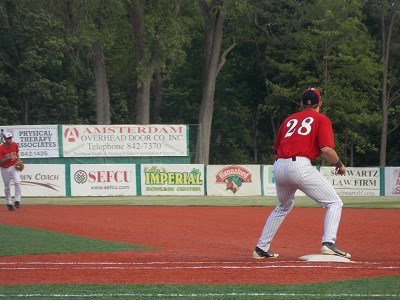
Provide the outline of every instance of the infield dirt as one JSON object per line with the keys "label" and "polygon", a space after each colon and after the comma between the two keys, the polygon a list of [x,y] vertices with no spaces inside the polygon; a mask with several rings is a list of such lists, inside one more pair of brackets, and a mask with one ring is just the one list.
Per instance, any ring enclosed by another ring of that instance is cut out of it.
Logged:
{"label": "infield dirt", "polygon": [[103,206],[54,206],[26,205],[21,209],[12,213],[1,210],[1,223],[11,225],[22,226],[116,242],[121,242],[153,247],[151,251],[128,251],[108,253],[83,253],[32,255],[0,257],[0,284],[104,283],[153,284],[277,284],[322,282],[371,277],[400,275],[400,256],[396,242],[400,234],[398,219],[398,210],[364,209],[344,209],[338,237],[338,246],[352,254],[352,263],[342,263],[306,262],[299,260],[300,256],[319,252],[325,211],[320,208],[296,208],[291,212],[278,232],[271,249],[280,254],[279,259],[256,261],[251,258],[251,254],[267,217],[272,207],[239,207]]}

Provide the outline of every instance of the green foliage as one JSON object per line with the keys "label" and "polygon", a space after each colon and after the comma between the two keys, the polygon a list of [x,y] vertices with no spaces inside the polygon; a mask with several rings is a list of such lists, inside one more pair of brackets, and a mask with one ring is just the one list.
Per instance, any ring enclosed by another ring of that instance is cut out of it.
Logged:
{"label": "green foliage", "polygon": [[175,1],[169,1],[156,0],[146,2],[144,9],[144,59],[139,62],[136,66],[137,83],[140,85],[146,76],[151,62],[155,64],[155,70],[160,72],[168,76],[171,70],[182,65],[185,61],[186,53],[183,48],[190,43],[191,35],[189,31],[192,27],[193,19],[195,16],[192,11],[193,5],[186,1],[179,2]]}
{"label": "green foliage", "polygon": [[[14,112],[12,118],[8,115],[9,111],[0,109],[0,116],[5,124],[22,124],[27,123],[32,124],[90,122],[90,119],[80,117],[79,106],[85,101],[79,97],[79,93],[87,94],[92,87],[85,85],[81,91],[79,81],[86,81],[82,76],[83,69],[78,69],[80,61],[73,57],[74,53],[74,39],[66,37],[65,28],[61,22],[46,5],[47,1],[8,1],[0,5],[2,16],[0,26],[2,48],[1,53],[2,62],[0,72],[0,76],[7,80],[0,82],[0,87],[2,91],[2,101],[8,103],[10,110]],[[92,115],[88,109],[84,114]]]}
{"label": "green foliage", "polygon": [[[323,110],[332,120],[337,137],[337,147],[340,156],[347,156],[342,150],[352,146],[356,153],[364,153],[368,151],[376,151],[376,144],[371,143],[371,138],[364,135],[367,128],[372,130],[368,134],[377,134],[379,129],[375,122],[380,120],[378,113],[370,109],[377,108],[376,99],[379,95],[379,81],[380,67],[378,57],[374,52],[374,42],[369,38],[365,25],[361,23],[362,11],[361,2],[355,2],[328,0],[305,3],[301,6],[291,3],[290,9],[285,10],[284,19],[278,19],[274,26],[274,32],[279,33],[279,39],[275,39],[268,34],[265,38],[266,42],[273,43],[267,55],[266,63],[270,66],[270,70],[267,74],[266,84],[270,92],[263,107],[275,110],[279,105],[283,108],[278,114],[281,118],[297,109],[295,104],[290,105],[290,98],[298,103],[302,91],[309,86],[317,87],[323,91]],[[365,164],[365,158],[356,161],[356,165]],[[286,48],[282,48],[282,41],[286,44]],[[370,124],[375,124],[375,128],[371,128]],[[264,18],[268,16],[261,14]]]}
{"label": "green foliage", "polygon": [[[336,148],[346,163],[353,162],[354,166],[378,165],[381,123],[381,86],[382,64],[380,57],[380,11],[382,3],[388,11],[390,1],[377,1],[317,0],[313,1],[279,0],[264,1],[258,0],[238,1],[224,1],[222,12],[225,16],[222,52],[235,44],[217,78],[210,156],[214,163],[272,163],[273,153],[271,149],[278,126],[286,116],[298,110],[301,92],[311,85],[323,90],[323,112],[331,118],[335,130]],[[144,1],[144,59],[139,63],[135,55],[132,24],[128,16],[128,8],[137,0],[76,0],[62,1],[40,0],[5,0],[0,2],[0,121],[2,125],[21,124],[96,124],[94,90],[90,51],[93,41],[101,41],[104,49],[111,105],[111,121],[115,124],[131,124],[135,106],[136,88],[143,80],[151,62],[163,79],[161,116],[157,119],[163,123],[197,124],[203,83],[203,24],[198,2],[174,0]],[[400,93],[400,51],[392,51],[389,72],[390,96],[387,157],[388,165],[400,165],[399,145]],[[395,50],[400,43],[399,30],[394,30],[392,40]]]}
{"label": "green foliage", "polygon": [[190,45],[185,48],[187,55],[186,63],[179,68],[171,70],[170,79],[166,83],[164,90],[164,96],[165,100],[163,109],[161,113],[161,118],[164,123],[171,123],[180,124],[178,123],[194,124],[198,124],[198,109],[199,109],[202,92],[201,88],[202,84],[201,80],[202,76],[202,37],[200,33],[197,33],[193,38]]}

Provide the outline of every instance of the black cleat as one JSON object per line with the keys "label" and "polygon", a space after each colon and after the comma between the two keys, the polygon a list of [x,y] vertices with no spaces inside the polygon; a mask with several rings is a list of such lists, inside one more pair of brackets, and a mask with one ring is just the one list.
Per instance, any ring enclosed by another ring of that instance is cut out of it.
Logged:
{"label": "black cleat", "polygon": [[252,257],[255,259],[261,259],[272,258],[276,258],[280,255],[279,254],[271,252],[272,251],[264,251],[258,247],[257,246],[253,252]]}
{"label": "black cleat", "polygon": [[14,204],[15,208],[20,208],[21,206],[19,201],[15,201]]}
{"label": "black cleat", "polygon": [[350,259],[351,257],[351,255],[339,249],[335,246],[335,244],[329,242],[326,242],[322,243],[321,253],[323,254],[330,255],[335,255],[343,257]]}
{"label": "black cleat", "polygon": [[14,207],[10,204],[7,204],[7,207],[9,211],[14,211]]}

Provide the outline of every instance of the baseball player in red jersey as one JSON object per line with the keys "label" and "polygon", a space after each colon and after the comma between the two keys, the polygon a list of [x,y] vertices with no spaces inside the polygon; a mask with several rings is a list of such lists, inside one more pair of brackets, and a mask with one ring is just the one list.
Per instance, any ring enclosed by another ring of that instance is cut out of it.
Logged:
{"label": "baseball player in red jersey", "polygon": [[322,104],[320,91],[312,87],[304,91],[301,104],[302,110],[287,117],[279,128],[274,147],[276,154],[273,172],[276,185],[276,190],[279,203],[269,216],[266,222],[256,247],[252,254],[254,259],[275,258],[280,255],[269,250],[272,240],[286,216],[292,210],[295,200],[295,191],[300,190],[315,201],[322,207],[327,209],[324,222],[324,233],[322,237],[322,254],[335,255],[350,258],[350,254],[338,249],[335,244],[340,220],[343,203],[330,183],[311,163],[322,153],[326,160],[336,167],[337,174],[345,175],[345,168],[334,148],[334,141],[332,125],[328,117],[319,112]]}
{"label": "baseball player in red jersey", "polygon": [[12,141],[12,134],[9,132],[5,132],[3,136],[4,140],[4,143],[0,145],[0,163],[1,173],[4,184],[4,188],[5,196],[7,204],[9,211],[14,211],[14,208],[12,204],[10,187],[12,179],[14,181],[15,189],[15,198],[14,205],[16,208],[20,208],[21,194],[21,182],[20,175],[14,165],[19,158],[19,149],[18,144]]}

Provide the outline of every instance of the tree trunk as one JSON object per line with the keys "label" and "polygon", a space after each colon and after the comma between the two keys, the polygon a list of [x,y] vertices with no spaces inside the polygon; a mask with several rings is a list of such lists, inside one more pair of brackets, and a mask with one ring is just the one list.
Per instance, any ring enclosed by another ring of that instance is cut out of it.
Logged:
{"label": "tree trunk", "polygon": [[155,72],[154,77],[153,83],[152,84],[152,88],[154,99],[154,108],[153,119],[153,123],[158,123],[162,120],[160,114],[162,105],[164,100],[162,91],[163,87],[163,81],[160,72]]}
{"label": "tree trunk", "polygon": [[225,18],[221,12],[221,7],[216,4],[223,5],[224,1],[219,1],[219,3],[212,2],[208,8],[205,0],[199,0],[200,7],[202,11],[205,28],[204,63],[202,97],[199,115],[199,127],[197,137],[195,163],[209,164],[209,160],[210,142],[214,103],[214,97],[216,80],[219,69],[219,64],[222,40],[223,33],[222,32],[224,20]]}
{"label": "tree trunk", "polygon": [[387,98],[387,94],[386,90],[387,86],[387,68],[383,73],[382,83],[381,102],[381,118],[382,116],[381,123],[381,133],[380,154],[380,158],[379,165],[383,168],[386,164],[387,140],[388,132],[388,115]]}
{"label": "tree trunk", "polygon": [[96,112],[97,124],[110,124],[110,102],[106,71],[104,55],[103,49],[100,41],[98,40],[93,43],[91,51],[92,57],[93,71],[95,83]]}
{"label": "tree trunk", "polygon": [[150,91],[151,83],[154,71],[152,66],[149,66],[145,77],[137,88],[136,99],[136,124],[150,124]]}
{"label": "tree trunk", "polygon": [[350,142],[350,161],[349,166],[352,167],[354,166],[354,147],[353,142]]}
{"label": "tree trunk", "polygon": [[152,77],[154,73],[154,65],[151,59],[149,63],[145,62],[144,35],[144,4],[143,0],[137,0],[131,6],[127,0],[128,9],[128,13],[131,20],[133,32],[133,36],[135,48],[135,55],[138,65],[142,65],[145,66],[144,74],[138,74],[138,80],[136,90],[136,104],[134,118],[137,124],[149,124],[150,120],[150,89]]}
{"label": "tree trunk", "polygon": [[259,130],[258,130],[260,115],[260,110],[259,106],[257,106],[253,120],[253,136],[252,140],[253,148],[253,161],[256,165],[258,161],[259,151],[258,141],[259,135]]}
{"label": "tree trunk", "polygon": [[385,18],[385,7],[386,6],[382,5],[381,18],[381,28],[382,48],[381,53],[383,61],[382,83],[381,100],[381,115],[382,113],[381,129],[380,159],[379,165],[382,167],[386,166],[387,139],[388,137],[388,124],[389,118],[388,113],[389,105],[388,82],[389,63],[390,57],[391,39],[396,13],[397,8],[392,6],[391,10],[391,14],[389,24],[386,33]]}
{"label": "tree trunk", "polygon": [[23,124],[28,125],[26,124],[30,124],[30,120],[29,105],[28,96],[27,98],[24,94],[22,101],[22,105],[23,119]]}

